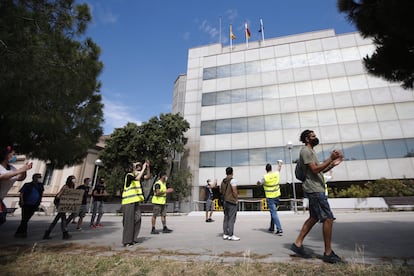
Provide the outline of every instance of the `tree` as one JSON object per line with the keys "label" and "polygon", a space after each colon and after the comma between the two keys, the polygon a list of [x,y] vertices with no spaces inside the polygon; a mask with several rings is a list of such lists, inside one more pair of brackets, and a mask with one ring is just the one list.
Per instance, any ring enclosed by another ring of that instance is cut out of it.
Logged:
{"label": "tree", "polygon": [[406,89],[413,89],[414,81],[414,22],[411,17],[414,6],[414,2],[410,0],[402,0],[398,1],[392,0],[362,0],[358,1],[350,0],[338,0],[337,5],[340,12],[347,14],[347,19],[356,26],[364,38],[372,37],[376,48],[375,52],[370,56],[364,58],[364,64],[370,74],[383,78],[391,82],[402,82],[402,87]]}
{"label": "tree", "polygon": [[81,162],[87,153],[87,149],[95,145],[102,133],[103,107],[99,90],[100,84],[97,78],[103,67],[99,59],[100,49],[91,39],[84,37],[87,25],[92,20],[87,4],[74,5],[75,0],[28,0],[24,1],[10,0],[2,0],[0,5],[0,89],[2,98],[0,102],[0,145],[18,143],[18,151],[31,157],[49,161],[57,168]]}
{"label": "tree", "polygon": [[139,126],[131,122],[122,128],[117,128],[106,142],[105,148],[101,151],[100,156],[104,164],[104,170],[109,175],[105,177],[110,180],[106,182],[110,185],[117,185],[118,189],[123,188],[123,180],[126,172],[130,170],[133,162],[149,160],[151,164],[151,173],[154,177],[154,182],[161,172],[165,172],[174,158],[176,153],[180,153],[184,151],[184,146],[188,139],[184,137],[184,133],[189,129],[189,123],[178,114],[172,114],[168,113],[153,117],[148,121]]}

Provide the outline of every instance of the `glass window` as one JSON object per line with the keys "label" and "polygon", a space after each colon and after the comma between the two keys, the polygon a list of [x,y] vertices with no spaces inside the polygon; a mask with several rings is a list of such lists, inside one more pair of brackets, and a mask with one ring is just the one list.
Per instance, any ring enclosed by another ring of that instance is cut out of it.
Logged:
{"label": "glass window", "polygon": [[[400,119],[413,119],[414,117],[414,111],[413,104],[412,102],[408,102],[406,103],[396,103],[396,108]],[[409,93],[406,91],[404,91],[404,93]]]}
{"label": "glass window", "polygon": [[264,129],[264,117],[262,116],[257,116],[253,117],[249,117],[248,120],[248,131],[250,132],[259,131],[263,131]]}
{"label": "glass window", "polygon": [[214,120],[210,121],[202,121],[201,124],[200,131],[200,135],[212,135],[216,134],[216,121],[212,121]]}
{"label": "glass window", "polygon": [[363,147],[361,143],[348,143],[343,145],[344,146],[343,150],[344,156],[344,160],[364,160],[365,158]]}
{"label": "glass window", "polygon": [[318,159],[321,163],[322,162],[329,158],[331,154],[332,151],[336,149],[340,149],[342,147],[337,145],[339,144],[323,144],[319,147],[316,147],[317,151]]}
{"label": "glass window", "polygon": [[249,156],[247,148],[246,150],[236,150],[232,151],[232,159],[231,166],[247,166],[248,164],[248,160]]}
{"label": "glass window", "polygon": [[217,167],[226,167],[231,166],[231,151],[217,151],[216,154],[216,158],[215,163]]}
{"label": "glass window", "polygon": [[287,114],[282,114],[282,123],[283,127],[288,129],[295,128],[300,128],[298,113],[285,113]]}
{"label": "glass window", "polygon": [[232,125],[231,133],[238,133],[247,132],[247,118],[235,118],[231,119],[231,127]]}
{"label": "glass window", "polygon": [[344,108],[342,109],[337,109],[336,112],[337,116],[336,116],[339,123],[340,124],[347,124],[356,123],[356,116],[353,108]]}
{"label": "glass window", "polygon": [[54,165],[53,165],[50,163],[46,163],[46,169],[44,174],[43,183],[46,186],[50,185],[51,183],[52,178],[54,170]]}
{"label": "glass window", "polygon": [[216,103],[217,105],[222,104],[227,104],[231,103],[231,92],[229,91],[220,91],[222,92],[217,92],[216,99]]}
{"label": "glass window", "polygon": [[216,105],[216,93],[206,93],[202,95],[202,106],[207,106]]}
{"label": "glass window", "polygon": [[222,66],[217,67],[217,78],[221,78],[230,77],[230,66],[226,65]]}
{"label": "glass window", "polygon": [[397,113],[393,104],[386,104],[384,105],[379,105],[375,106],[376,114],[379,121],[397,120],[398,118]]}
{"label": "glass window", "polygon": [[223,134],[230,133],[231,131],[231,119],[225,119],[221,120],[217,120],[216,123],[216,134]]}
{"label": "glass window", "polygon": [[281,115],[280,114],[276,114],[274,115],[268,115],[264,117],[265,121],[265,130],[275,130],[282,129]]}
{"label": "glass window", "polygon": [[210,68],[204,68],[203,73],[203,80],[207,80],[214,79],[217,77],[217,69],[216,67],[212,67]]}
{"label": "glass window", "polygon": [[266,164],[266,150],[264,149],[250,149],[249,152],[249,165],[262,165]]}
{"label": "glass window", "polygon": [[232,104],[233,103],[237,103],[246,102],[246,90],[244,89],[235,89],[237,90],[232,90],[231,95]]}
{"label": "glass window", "polygon": [[215,152],[200,152],[200,167],[214,167],[216,166],[215,161]]}
{"label": "glass window", "polygon": [[386,154],[383,142],[381,141],[366,141],[368,142],[363,142],[363,145],[367,160],[374,159],[386,159]]}
{"label": "glass window", "polygon": [[247,88],[246,90],[246,93],[247,101],[252,101],[261,100],[262,98],[262,92],[261,87],[255,87],[251,88]]}
{"label": "glass window", "polygon": [[245,74],[245,67],[244,63],[239,63],[235,64],[232,64],[231,67],[231,76],[241,76]]}
{"label": "glass window", "polygon": [[408,139],[406,139],[407,149],[408,147],[408,152],[406,156],[404,157],[414,157],[414,139],[412,138]]}
{"label": "glass window", "polygon": [[266,163],[268,163],[273,164],[271,165],[277,164],[277,160],[281,160],[285,163],[287,163],[290,159],[291,158],[286,155],[285,157],[285,148],[283,147],[274,147],[270,148],[267,148],[266,151]]}
{"label": "glass window", "polygon": [[365,122],[376,122],[377,120],[374,108],[372,107],[374,106],[365,106],[363,107],[357,107],[355,108],[355,112],[357,116],[358,122],[362,123]]}
{"label": "glass window", "polygon": [[385,140],[384,142],[385,148],[388,158],[402,158],[406,156],[408,151],[407,150],[406,144],[404,140],[400,139],[396,140]]}

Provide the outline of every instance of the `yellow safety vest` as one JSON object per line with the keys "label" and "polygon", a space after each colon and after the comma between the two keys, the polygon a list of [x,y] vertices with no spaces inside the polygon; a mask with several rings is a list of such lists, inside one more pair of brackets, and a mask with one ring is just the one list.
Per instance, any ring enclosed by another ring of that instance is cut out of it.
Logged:
{"label": "yellow safety vest", "polygon": [[153,187],[154,195],[152,198],[152,203],[154,204],[165,205],[166,203],[166,198],[167,198],[166,194],[160,195],[158,196],[154,193],[156,192],[155,185],[158,184],[160,185],[160,187],[159,191],[163,193],[164,192],[166,192],[167,188],[166,183],[164,183],[160,180],[158,180],[154,185]]}
{"label": "yellow safety vest", "polygon": [[264,185],[263,185],[266,197],[267,198],[275,198],[280,197],[281,193],[280,191],[279,180],[279,173],[274,172],[270,172],[265,175],[264,176]]}
{"label": "yellow safety vest", "polygon": [[135,178],[134,174],[130,173],[128,173],[125,178],[124,185],[124,189],[122,195],[122,205],[129,204],[137,202],[143,202],[144,198],[140,182],[141,181],[133,179],[129,187],[126,187],[127,175],[131,175]]}

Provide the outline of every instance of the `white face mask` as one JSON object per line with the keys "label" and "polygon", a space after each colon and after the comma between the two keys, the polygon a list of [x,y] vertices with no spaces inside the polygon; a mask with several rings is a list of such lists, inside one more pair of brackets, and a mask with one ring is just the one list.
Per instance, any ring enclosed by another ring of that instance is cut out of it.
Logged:
{"label": "white face mask", "polygon": [[168,177],[165,177],[165,183],[168,179]]}

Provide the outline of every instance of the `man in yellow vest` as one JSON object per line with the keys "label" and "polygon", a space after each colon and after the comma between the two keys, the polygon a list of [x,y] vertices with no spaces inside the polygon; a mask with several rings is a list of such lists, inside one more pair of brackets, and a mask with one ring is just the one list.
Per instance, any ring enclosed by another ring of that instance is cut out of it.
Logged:
{"label": "man in yellow vest", "polygon": [[[144,197],[140,181],[143,176],[144,175],[144,179],[150,179],[150,166],[149,161],[146,161],[143,166],[141,162],[133,163],[133,167],[132,171],[125,176],[124,187],[122,195],[123,226],[123,231],[122,242],[124,246],[131,246],[138,242],[137,239],[141,226],[141,215],[140,202],[144,202]],[[145,175],[143,174],[146,171]]]}
{"label": "man in yellow vest", "polygon": [[271,225],[269,230],[274,231],[274,225],[276,225],[276,230],[275,234],[281,236],[283,235],[283,231],[277,212],[277,208],[281,194],[280,190],[279,181],[280,175],[279,175],[282,165],[282,161],[278,159],[278,166],[277,171],[273,172],[271,164],[267,164],[265,168],[267,173],[263,177],[260,181],[257,182],[258,185],[263,185],[264,191],[265,191],[266,201],[268,207],[271,215]]}
{"label": "man in yellow vest", "polygon": [[159,232],[155,229],[156,219],[157,216],[161,216],[161,220],[163,225],[162,233],[170,233],[174,230],[169,229],[166,225],[166,204],[167,194],[172,193],[174,190],[171,188],[167,188],[166,181],[167,183],[168,178],[166,173],[161,173],[160,178],[154,185],[153,188],[154,194],[152,198],[153,207],[152,226],[151,234],[159,234]]}

